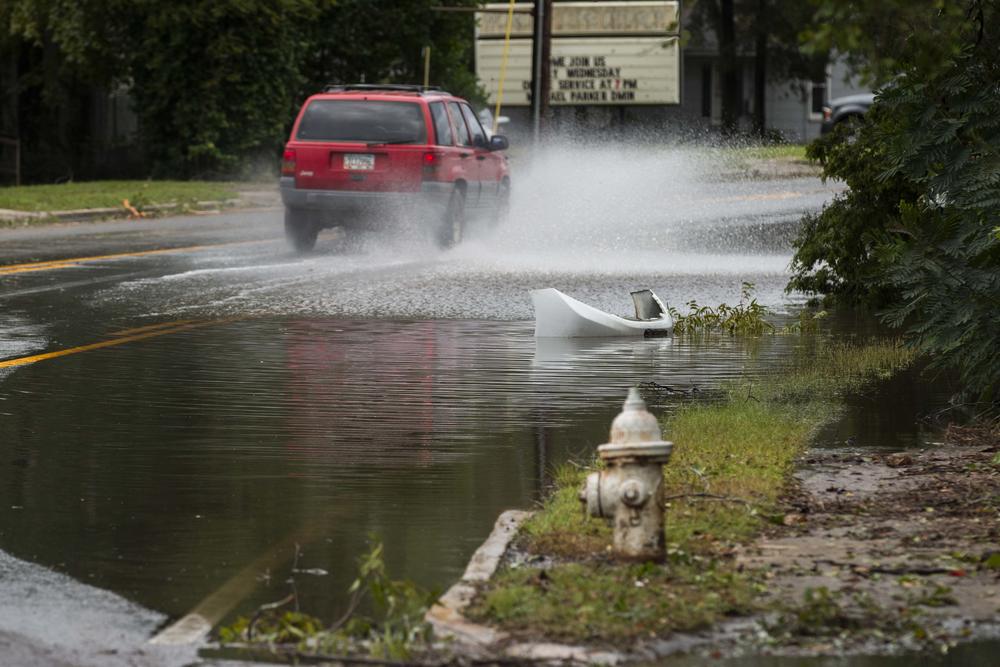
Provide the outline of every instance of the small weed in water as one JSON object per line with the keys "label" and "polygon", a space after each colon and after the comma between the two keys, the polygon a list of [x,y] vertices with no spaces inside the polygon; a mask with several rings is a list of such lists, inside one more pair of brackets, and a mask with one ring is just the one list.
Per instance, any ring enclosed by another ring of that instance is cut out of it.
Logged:
{"label": "small weed in water", "polygon": [[[415,650],[427,645],[431,637],[431,627],[423,618],[438,597],[437,593],[423,590],[410,582],[391,579],[386,572],[382,543],[375,543],[371,550],[359,560],[359,576],[349,588],[350,602],[342,617],[330,624],[303,613],[277,610],[277,605],[267,605],[250,618],[242,617],[231,625],[219,629],[219,639],[224,644],[238,644],[271,648],[286,654],[306,656],[311,655],[347,654],[364,652],[376,658],[390,660],[409,660]],[[358,613],[364,602],[371,611],[370,615]]]}
{"label": "small weed in water", "polygon": [[688,302],[689,313],[683,314],[671,307],[670,312],[674,322],[674,331],[678,334],[696,334],[717,331],[735,335],[745,335],[756,336],[774,332],[776,327],[765,319],[770,313],[768,308],[758,303],[753,296],[754,284],[743,281],[741,289],[741,299],[737,306],[733,306],[723,303],[716,307],[702,306],[693,300]]}
{"label": "small weed in water", "polygon": [[827,317],[829,313],[825,310],[802,309],[798,314],[797,319],[793,322],[783,327],[782,333],[814,334],[819,332],[819,323]]}

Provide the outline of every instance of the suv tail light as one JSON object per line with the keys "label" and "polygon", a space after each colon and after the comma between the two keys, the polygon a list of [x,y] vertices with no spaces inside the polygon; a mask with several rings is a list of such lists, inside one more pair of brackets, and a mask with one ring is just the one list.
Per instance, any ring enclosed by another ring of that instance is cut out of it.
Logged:
{"label": "suv tail light", "polygon": [[422,158],[423,169],[422,167],[423,180],[434,180],[437,175],[438,168],[440,165],[443,154],[438,152],[424,152]]}
{"label": "suv tail light", "polygon": [[296,168],[296,153],[294,149],[286,149],[283,154],[281,169],[281,176],[294,176]]}

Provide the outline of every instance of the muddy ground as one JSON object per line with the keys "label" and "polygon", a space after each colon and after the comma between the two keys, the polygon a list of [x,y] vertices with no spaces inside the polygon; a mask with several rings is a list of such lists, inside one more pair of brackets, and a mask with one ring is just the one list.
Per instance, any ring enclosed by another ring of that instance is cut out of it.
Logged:
{"label": "muddy ground", "polygon": [[952,427],[938,445],[918,451],[878,454],[845,452],[811,453],[804,462],[779,523],[758,540],[738,551],[737,562],[745,568],[764,569],[767,584],[762,603],[776,613],[740,641],[759,651],[786,654],[841,654],[845,652],[889,652],[905,648],[944,649],[963,639],[996,636],[1000,612],[1000,430]]}

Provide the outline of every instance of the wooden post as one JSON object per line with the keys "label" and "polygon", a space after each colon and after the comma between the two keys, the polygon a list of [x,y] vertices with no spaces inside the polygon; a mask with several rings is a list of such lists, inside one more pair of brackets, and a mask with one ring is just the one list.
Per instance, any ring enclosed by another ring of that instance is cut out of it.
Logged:
{"label": "wooden post", "polygon": [[431,47],[428,45],[423,48],[424,64],[424,68],[423,85],[426,89],[429,85],[429,75],[430,65],[431,51]]}
{"label": "wooden post", "polygon": [[543,6],[541,44],[541,69],[539,98],[539,114],[543,128],[550,120],[550,106],[551,74],[552,70],[551,61],[552,18],[553,6],[552,0],[542,0]]}

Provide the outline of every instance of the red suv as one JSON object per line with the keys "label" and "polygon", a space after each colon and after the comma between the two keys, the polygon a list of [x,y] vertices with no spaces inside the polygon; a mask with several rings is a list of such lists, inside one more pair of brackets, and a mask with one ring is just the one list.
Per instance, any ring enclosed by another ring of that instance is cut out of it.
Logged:
{"label": "red suv", "polygon": [[417,216],[444,248],[461,242],[467,219],[477,215],[498,222],[506,216],[510,193],[509,167],[504,151],[509,146],[505,137],[486,133],[468,102],[443,91],[416,86],[388,85],[348,85],[327,87],[323,93],[311,96],[300,110],[283,155],[280,188],[285,210],[285,233],[292,247],[300,252],[313,249],[319,229],[340,226],[348,229],[359,226],[367,214]]}

